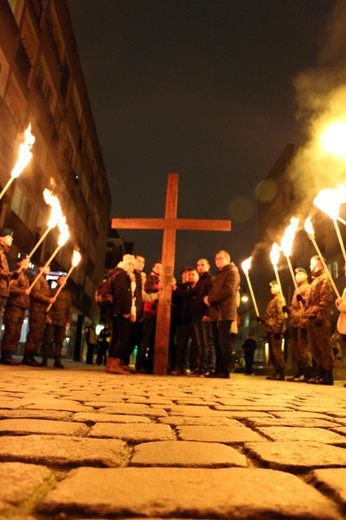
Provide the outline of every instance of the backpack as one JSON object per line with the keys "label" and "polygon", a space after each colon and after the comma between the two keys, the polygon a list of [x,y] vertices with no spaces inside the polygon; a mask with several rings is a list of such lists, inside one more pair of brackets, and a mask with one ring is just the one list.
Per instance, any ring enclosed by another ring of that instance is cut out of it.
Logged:
{"label": "backpack", "polygon": [[95,301],[100,308],[106,309],[112,306],[114,302],[113,286],[112,285],[113,276],[109,276],[106,280],[101,282],[98,286],[95,291]]}

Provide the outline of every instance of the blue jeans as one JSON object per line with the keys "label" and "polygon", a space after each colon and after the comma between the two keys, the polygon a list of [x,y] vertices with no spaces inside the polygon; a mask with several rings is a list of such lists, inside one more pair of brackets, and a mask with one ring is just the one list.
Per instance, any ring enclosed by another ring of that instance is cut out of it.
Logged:
{"label": "blue jeans", "polygon": [[207,321],[206,322],[202,321],[202,317],[194,318],[194,327],[197,344],[199,349],[200,361],[200,372],[213,371],[215,367],[215,355],[213,339],[212,334],[211,322]]}

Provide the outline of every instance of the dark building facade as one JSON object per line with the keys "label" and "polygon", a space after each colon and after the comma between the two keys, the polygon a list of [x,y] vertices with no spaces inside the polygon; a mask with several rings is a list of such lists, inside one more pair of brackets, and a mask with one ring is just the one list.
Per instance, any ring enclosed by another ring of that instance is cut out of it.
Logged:
{"label": "dark building facade", "polygon": [[[72,273],[68,284],[73,296],[75,319],[81,323],[85,318],[97,322],[99,310],[94,302],[95,287],[103,277],[111,203],[109,186],[68,11],[65,0],[0,0],[0,184],[5,186],[17,157],[19,145],[23,140],[23,133],[30,122],[35,141],[32,149],[33,158],[18,179],[14,181],[0,202],[0,225],[12,228],[15,232],[13,245],[9,255],[10,262],[14,263],[19,251],[28,253],[46,230],[51,208],[44,203],[43,190],[47,187],[58,197],[70,231],[70,240],[59,252],[52,263],[52,270],[66,272],[70,268],[73,249],[78,248],[83,258],[80,264]],[[52,230],[32,258],[34,264],[50,256],[57,246],[58,230]]]}

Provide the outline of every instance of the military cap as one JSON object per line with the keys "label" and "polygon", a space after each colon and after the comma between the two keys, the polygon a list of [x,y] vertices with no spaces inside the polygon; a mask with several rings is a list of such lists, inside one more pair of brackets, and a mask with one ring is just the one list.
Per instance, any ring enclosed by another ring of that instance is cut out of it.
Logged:
{"label": "military cap", "polygon": [[0,237],[11,236],[13,236],[13,232],[14,233],[12,229],[8,228],[3,228],[1,229],[0,230]]}
{"label": "military cap", "polygon": [[295,267],[295,273],[302,273],[307,274],[307,273],[306,269],[305,269],[301,267],[297,267],[296,269]]}

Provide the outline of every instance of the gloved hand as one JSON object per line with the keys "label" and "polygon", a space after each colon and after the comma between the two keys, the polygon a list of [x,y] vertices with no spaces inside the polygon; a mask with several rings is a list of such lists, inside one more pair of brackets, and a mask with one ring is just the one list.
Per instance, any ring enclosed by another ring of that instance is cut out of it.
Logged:
{"label": "gloved hand", "polygon": [[306,303],[305,302],[305,301],[302,296],[301,294],[297,294],[296,298],[298,302]]}
{"label": "gloved hand", "polygon": [[264,321],[260,316],[256,316],[258,317],[256,318],[258,323],[263,324],[264,322]]}
{"label": "gloved hand", "polygon": [[14,271],[12,274],[12,279],[14,280],[18,279],[18,278],[20,274],[18,271]]}
{"label": "gloved hand", "polygon": [[281,337],[281,333],[274,333],[274,338],[275,340],[279,340]]}
{"label": "gloved hand", "polygon": [[314,321],[316,327],[322,327],[323,323],[324,322],[320,319],[315,319],[315,323]]}
{"label": "gloved hand", "polygon": [[286,305],[285,304],[282,308],[282,312],[285,313],[289,314],[290,311],[288,306]]}

